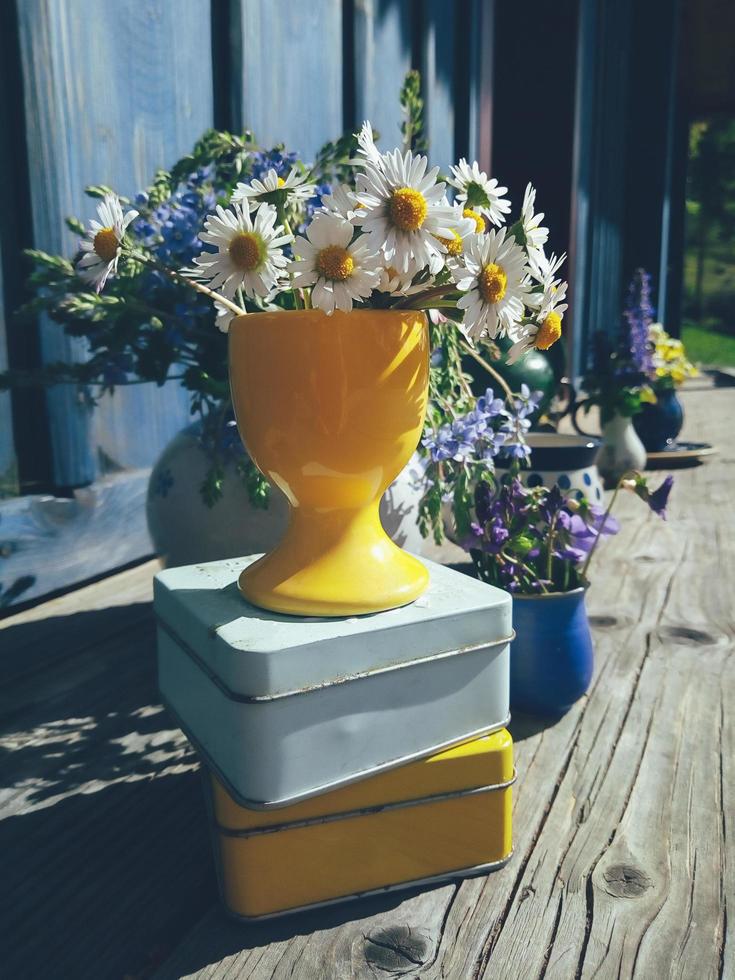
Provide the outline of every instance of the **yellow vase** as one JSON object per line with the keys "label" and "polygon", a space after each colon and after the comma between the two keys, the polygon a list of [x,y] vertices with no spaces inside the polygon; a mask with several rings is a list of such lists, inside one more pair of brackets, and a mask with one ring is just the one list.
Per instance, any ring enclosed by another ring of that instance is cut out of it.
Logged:
{"label": "yellow vase", "polygon": [[248,567],[238,580],[242,594],[256,606],[288,614],[343,616],[383,611],[414,601],[428,585],[428,572],[418,560],[404,552],[386,535],[379,520],[379,499],[415,451],[422,431],[428,394],[429,336],[425,313],[401,310],[336,312],[329,318],[320,310],[252,314],[234,319],[230,327],[229,355],[232,398],[239,430],[250,457],[271,482],[285,493],[290,505],[290,518],[284,537],[274,550]]}

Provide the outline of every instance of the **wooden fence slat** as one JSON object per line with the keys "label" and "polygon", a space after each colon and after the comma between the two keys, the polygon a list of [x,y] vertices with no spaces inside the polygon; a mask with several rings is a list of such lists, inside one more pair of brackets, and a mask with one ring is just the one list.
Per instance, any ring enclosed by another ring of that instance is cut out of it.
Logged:
{"label": "wooden fence slat", "polygon": [[357,126],[368,118],[380,135],[379,145],[385,150],[400,144],[401,111],[398,100],[401,85],[412,64],[412,9],[409,0],[356,0],[354,19],[355,112]]}
{"label": "wooden fence slat", "polygon": [[631,8],[630,0],[623,0],[613,6],[597,3],[593,0],[581,0],[579,8],[574,154],[572,182],[573,193],[570,262],[571,275],[570,311],[573,328],[572,375],[585,371],[591,333],[597,329],[614,330],[619,321],[622,296],[623,224],[627,204],[624,192],[624,158],[626,148],[629,35]]}
{"label": "wooden fence slat", "polygon": [[[84,220],[94,215],[95,203],[83,196],[84,185],[103,182],[130,196],[148,183],[156,167],[168,166],[190,146],[212,120],[212,86],[209,2],[201,0],[149,0],[144,4],[132,0],[84,5],[55,0],[24,0],[18,7],[35,245],[45,250],[73,255],[77,238],[63,228],[64,216],[74,213]],[[187,397],[179,387],[146,385],[119,391],[96,410],[93,419],[74,388],[60,387],[47,396],[57,485],[79,485],[93,480],[99,471],[98,457],[103,454],[121,468],[148,465],[188,418]],[[84,344],[64,336],[55,324],[41,324],[44,360],[84,358]],[[130,438],[121,439],[115,429],[122,424]]]}
{"label": "wooden fence slat", "polygon": [[269,147],[281,141],[309,161],[323,144],[341,134],[343,125],[342,8],[340,0],[316,0],[284,6],[269,0],[234,0],[232,14],[232,28],[235,35],[232,85],[234,128],[251,128],[261,145]]}
{"label": "wooden fence slat", "polygon": [[[492,159],[492,137],[494,82],[493,77],[495,59],[494,50],[495,0],[470,0],[462,5],[466,13],[462,21],[470,27],[466,28],[467,35],[466,48],[469,65],[468,119],[467,148],[470,158],[477,159],[482,169],[496,176]],[[457,148],[461,154],[466,148],[461,146]]]}
{"label": "wooden fence slat", "polygon": [[430,150],[430,162],[441,167],[442,174],[449,174],[449,165],[455,163],[455,108],[457,100],[454,83],[455,63],[455,30],[456,22],[454,10],[440,0],[432,0],[424,5],[424,21],[422,74],[425,96],[425,118]]}
{"label": "wooden fence slat", "polygon": [[[12,410],[10,394],[6,392],[0,392],[0,498],[17,493],[17,473],[14,446],[12,422]],[[0,259],[0,373],[8,367],[6,346],[5,321],[2,302],[3,288],[2,262]]]}

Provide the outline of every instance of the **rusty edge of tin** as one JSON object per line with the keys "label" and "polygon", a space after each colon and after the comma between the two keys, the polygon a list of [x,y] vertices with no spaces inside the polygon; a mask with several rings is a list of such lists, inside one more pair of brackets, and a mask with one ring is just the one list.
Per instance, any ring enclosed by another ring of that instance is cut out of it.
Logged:
{"label": "rusty edge of tin", "polygon": [[232,798],[239,806],[256,811],[277,810],[361,781],[373,775],[427,758],[437,753],[476,738],[491,734],[507,727],[511,720],[510,715],[498,723],[475,730],[422,750],[394,760],[390,760],[367,770],[362,770],[356,773],[293,796],[272,801],[252,800],[242,796],[236,789],[183,721],[164,695],[161,700],[199,756],[214,773]]}
{"label": "rusty edge of tin", "polygon": [[376,668],[341,676],[322,682],[287,691],[261,695],[247,695],[232,691],[202,658],[162,619],[157,618],[157,624],[177,645],[222,691],[229,700],[247,704],[260,704],[306,694],[402,669],[481,650],[505,646],[511,643],[515,638],[515,630],[510,636],[495,640],[465,646],[457,649],[381,666]]}
{"label": "rusty edge of tin", "polygon": [[[223,830],[217,825],[214,813],[213,797],[209,773],[202,769],[204,792],[208,817],[209,832],[221,902],[228,916],[240,922],[251,922],[269,920],[375,896],[422,887],[428,885],[491,873],[504,867],[513,857],[513,848],[500,860],[466,868],[457,869],[426,877],[384,886],[305,905],[292,907],[276,912],[253,916],[245,916],[231,909],[225,901],[224,873],[222,866],[220,840]],[[474,792],[483,792],[510,788],[517,779],[515,767],[513,778],[505,783],[468,791],[461,791],[380,807],[377,811],[429,802],[439,799],[465,795]],[[309,821],[281,825],[279,829],[298,826]],[[373,809],[338,815],[343,817],[372,811]],[[327,822],[315,817],[315,823]]]}

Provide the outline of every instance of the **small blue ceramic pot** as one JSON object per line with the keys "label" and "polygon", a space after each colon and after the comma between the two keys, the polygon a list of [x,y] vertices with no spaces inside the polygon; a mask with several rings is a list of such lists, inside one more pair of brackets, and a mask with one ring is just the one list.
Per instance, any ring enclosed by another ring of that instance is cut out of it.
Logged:
{"label": "small blue ceramic pot", "polygon": [[644,403],[640,412],[633,416],[633,425],[646,450],[650,452],[661,452],[676,439],[682,429],[683,421],[683,409],[674,389],[667,389],[657,393],[657,400],[655,404]]}
{"label": "small blue ceramic pot", "polygon": [[556,715],[564,713],[587,691],[593,674],[593,649],[585,602],[585,589],[579,588],[567,593],[513,597],[513,621],[516,637],[511,646],[510,665],[510,708],[537,714]]}

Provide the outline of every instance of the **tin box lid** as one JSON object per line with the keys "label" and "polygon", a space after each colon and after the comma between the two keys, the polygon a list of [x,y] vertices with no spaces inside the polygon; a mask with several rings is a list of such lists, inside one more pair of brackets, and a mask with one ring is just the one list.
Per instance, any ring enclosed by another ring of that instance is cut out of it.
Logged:
{"label": "tin box lid", "polygon": [[495,732],[463,743],[424,759],[387,771],[334,791],[275,811],[256,811],[239,806],[213,773],[208,774],[212,785],[212,800],[216,824],[223,829],[236,831],[285,825],[329,815],[348,814],[375,809],[396,803],[425,800],[474,789],[508,786],[514,779],[512,738],[507,730],[501,729]]}
{"label": "tin box lid", "polygon": [[345,681],[357,675],[463,649],[491,645],[509,639],[512,631],[510,594],[441,565],[422,559],[430,572],[430,584],[425,594],[409,605],[377,614],[345,618],[317,618],[288,616],[259,609],[247,603],[236,584],[241,570],[261,556],[255,556],[168,569],[157,574],[154,584],[154,605],[159,624],[234,696],[268,698]]}

